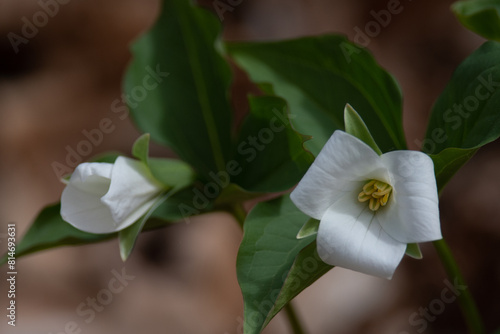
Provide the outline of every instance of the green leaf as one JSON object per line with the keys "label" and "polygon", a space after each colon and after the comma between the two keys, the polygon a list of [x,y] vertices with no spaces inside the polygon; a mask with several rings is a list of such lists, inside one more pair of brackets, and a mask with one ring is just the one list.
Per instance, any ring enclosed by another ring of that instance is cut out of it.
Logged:
{"label": "green leaf", "polygon": [[151,30],[139,39],[132,47],[133,59],[126,73],[124,87],[133,119],[141,130],[150,133],[153,140],[171,147],[181,159],[188,163],[207,180],[210,171],[224,170],[231,151],[231,114],[227,96],[231,77],[230,67],[215,49],[221,28],[219,20],[210,12],[194,6],[187,0],[169,0],[163,2],[161,13],[156,23]]}
{"label": "green leaf", "polygon": [[305,223],[298,233],[297,236],[298,239],[302,239],[317,234],[319,227],[320,221],[316,219],[312,218]]}
{"label": "green leaf", "polygon": [[164,158],[149,158],[149,168],[154,178],[164,185],[177,191],[190,185],[193,184],[196,177],[195,173],[190,166],[181,160]]}
{"label": "green leaf", "polygon": [[359,112],[382,151],[406,148],[401,116],[402,108],[401,92],[393,77],[380,67],[369,52],[350,43],[344,36],[326,35],[285,41],[258,43],[251,42],[227,44],[226,49],[229,54],[249,75],[252,80],[258,84],[272,83],[276,94],[286,99],[294,116],[292,122],[297,132],[314,137],[304,145],[316,156],[335,129],[344,129],[344,107],[348,102]]}
{"label": "green leaf", "polygon": [[500,136],[500,114],[498,108],[500,101],[500,42],[486,42],[463,62],[456,70],[447,86],[438,99],[433,108],[426,135],[426,140],[423,144],[424,151],[431,154],[436,154],[447,148],[451,147],[467,149],[479,147],[496,139]]}
{"label": "green leaf", "polygon": [[[43,250],[62,246],[75,245],[80,245],[103,241],[116,237],[119,233],[105,234],[93,234],[81,231],[75,228],[71,225],[63,220],[60,215],[60,203],[44,208],[18,244],[16,250],[16,257],[19,258],[23,256]],[[187,218],[178,208],[182,204],[192,204],[192,193],[188,190],[183,190],[160,204],[152,213],[143,229],[146,230],[151,230],[169,225],[173,222]],[[3,256],[0,260],[0,265],[4,264],[7,260],[7,256]]]}
{"label": "green leaf", "polygon": [[465,27],[487,39],[500,41],[500,2],[497,0],[471,0],[467,1],[458,1],[451,6],[452,10],[459,20]]}
{"label": "green leaf", "polygon": [[148,165],[149,145],[150,138],[150,134],[146,133],[141,136],[137,139],[133,145],[132,150],[132,155],[147,165]]}
{"label": "green leaf", "polygon": [[297,234],[309,217],[299,211],[291,201],[288,195],[266,202],[261,202],[250,212],[244,225],[244,236],[239,251],[237,261],[237,268],[238,280],[244,297],[244,315],[245,319],[244,334],[258,334],[282,306],[274,306],[277,301],[283,302],[282,296],[289,296],[297,294],[312,282],[308,280],[299,282],[298,286],[293,284],[294,289],[292,294],[289,290],[283,290],[283,285],[290,286],[293,282],[287,279],[296,257],[302,249],[313,241],[313,237],[301,239],[296,238]]}
{"label": "green leaf", "polygon": [[[81,231],[75,228],[71,225],[63,220],[60,215],[60,204],[56,204],[47,207],[42,210],[32,225],[22,239],[17,245],[16,250],[16,258],[18,258],[39,251],[59,246],[86,244],[106,240],[115,236],[117,234],[93,234]],[[0,264],[4,264],[6,259],[4,256]]]}
{"label": "green leaf", "polygon": [[344,113],[345,131],[350,134],[356,137],[372,148],[377,154],[382,155],[381,151],[374,140],[369,130],[364,122],[358,113],[353,109],[351,105],[347,104],[345,107]]}
{"label": "green leaf", "polygon": [[305,289],[334,267],[325,263],[318,257],[316,240],[301,250],[288,273],[288,274],[282,288],[273,308],[268,313],[264,326],[268,324],[277,313],[289,302]]}
{"label": "green leaf", "polygon": [[241,129],[235,155],[239,167],[241,172],[232,177],[232,182],[251,192],[277,192],[286,190],[292,187],[302,178],[314,159],[311,153],[304,149],[303,144],[304,140],[302,136],[292,129],[288,116],[287,105],[283,99],[275,96],[249,97],[250,112]]}
{"label": "green leaf", "polygon": [[263,196],[266,193],[258,192],[250,192],[242,188],[238,185],[231,183],[226,186],[221,186],[222,190],[216,200],[216,205],[221,205],[235,203],[240,203]]}
{"label": "green leaf", "polygon": [[500,43],[491,41],[485,43],[462,63],[456,70],[447,86],[434,105],[427,130],[425,139],[421,149],[433,158],[438,185],[438,190],[442,188],[458,169],[469,160],[478,148],[497,139],[500,135],[500,115],[499,111],[500,99]]}

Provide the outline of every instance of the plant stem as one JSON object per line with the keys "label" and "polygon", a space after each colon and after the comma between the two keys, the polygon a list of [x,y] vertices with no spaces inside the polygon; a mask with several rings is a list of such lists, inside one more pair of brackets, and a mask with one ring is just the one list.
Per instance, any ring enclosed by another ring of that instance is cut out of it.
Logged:
{"label": "plant stem", "polygon": [[305,334],[305,333],[302,327],[295,311],[291,303],[292,302],[290,302],[285,305],[284,309],[286,313],[288,318],[294,334]]}
{"label": "plant stem", "polygon": [[[469,289],[465,288],[458,296],[458,300],[468,327],[471,334],[483,334],[485,333],[483,325],[478,311]],[[452,283],[453,284],[466,286],[466,283],[454,258],[449,247],[444,239],[443,239],[432,242],[439,256],[447,274]]]}
{"label": "plant stem", "polygon": [[242,229],[247,215],[247,213],[242,204],[240,203],[235,203],[231,206],[231,210],[230,211],[235,218],[238,222]]}

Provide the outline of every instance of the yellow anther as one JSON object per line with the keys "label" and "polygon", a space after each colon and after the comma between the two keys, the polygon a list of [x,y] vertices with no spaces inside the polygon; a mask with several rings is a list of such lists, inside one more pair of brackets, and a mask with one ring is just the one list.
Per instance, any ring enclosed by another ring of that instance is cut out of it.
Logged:
{"label": "yellow anther", "polygon": [[390,195],[392,191],[392,187],[388,184],[384,182],[376,180],[369,180],[363,187],[361,191],[358,196],[358,202],[365,202],[369,201],[369,209],[372,211],[376,211],[382,206],[386,206],[389,200]]}
{"label": "yellow anther", "polygon": [[376,181],[374,179],[363,186],[363,191],[366,195],[370,195],[377,190],[375,186],[374,186]]}
{"label": "yellow anther", "polygon": [[382,190],[386,189],[389,185],[385,183],[380,181],[376,181],[375,183],[375,187],[378,189]]}
{"label": "yellow anther", "polygon": [[366,193],[362,191],[358,196],[358,200],[361,202],[366,202],[366,201],[371,199],[372,198],[371,196],[366,194]]}
{"label": "yellow anther", "polygon": [[390,193],[386,193],[388,194],[385,194],[383,198],[381,199],[380,200],[381,205],[384,206],[387,204],[389,197]]}
{"label": "yellow anther", "polygon": [[373,193],[372,196],[376,198],[384,197],[385,195],[390,193],[392,191],[392,187],[391,186],[387,186],[385,190],[380,190],[378,191]]}
{"label": "yellow anther", "polygon": [[376,180],[372,180],[370,181],[363,186],[363,191],[366,191],[368,187],[370,187],[374,185],[377,181]]}
{"label": "yellow anther", "polygon": [[380,200],[373,198],[371,198],[369,204],[369,206],[370,210],[375,211],[377,211],[379,209],[380,205]]}

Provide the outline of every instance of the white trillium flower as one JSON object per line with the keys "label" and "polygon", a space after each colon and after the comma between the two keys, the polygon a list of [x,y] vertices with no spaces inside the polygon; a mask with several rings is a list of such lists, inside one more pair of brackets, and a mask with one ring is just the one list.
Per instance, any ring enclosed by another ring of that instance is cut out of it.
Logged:
{"label": "white trillium flower", "polygon": [[403,257],[408,243],[417,243],[441,239],[437,189],[432,160],[425,153],[414,151],[395,151],[386,153],[380,156],[371,148],[359,139],[342,131],[335,131],[298,185],[291,194],[291,199],[302,212],[320,221],[317,237],[317,247],[320,258],[326,263],[372,275],[390,279]]}
{"label": "white trillium flower", "polygon": [[131,225],[147,212],[154,204],[158,196],[164,189],[158,182],[154,180],[145,164],[137,160],[124,157],[118,157],[114,164],[108,163],[82,163],[75,170],[61,196],[61,215],[64,220],[80,230],[92,233],[112,233],[123,229]]}

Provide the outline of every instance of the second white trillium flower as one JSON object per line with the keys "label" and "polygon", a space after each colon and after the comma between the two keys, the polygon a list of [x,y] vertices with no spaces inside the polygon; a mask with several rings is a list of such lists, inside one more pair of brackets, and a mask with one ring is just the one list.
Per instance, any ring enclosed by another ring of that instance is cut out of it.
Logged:
{"label": "second white trillium flower", "polygon": [[165,189],[152,176],[145,164],[137,160],[124,157],[118,157],[114,164],[108,163],[82,163],[75,170],[61,196],[61,215],[63,219],[78,229],[92,233],[112,233],[123,229],[131,225],[147,212],[154,204],[158,196]]}
{"label": "second white trillium flower", "polygon": [[394,151],[379,155],[371,148],[359,139],[342,131],[335,131],[301,181],[291,194],[291,199],[301,211],[320,221],[317,237],[318,256],[326,263],[380,277],[391,278],[405,253],[407,244],[431,241],[441,239],[437,189],[432,160],[425,153],[414,151]]}

